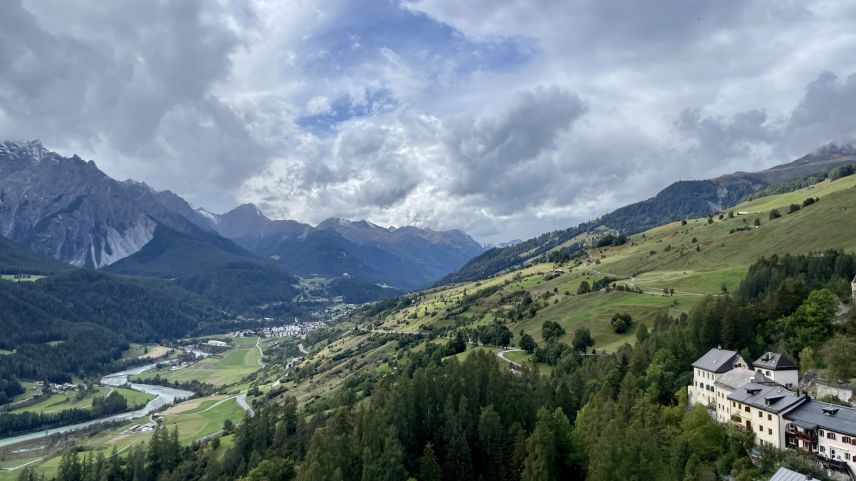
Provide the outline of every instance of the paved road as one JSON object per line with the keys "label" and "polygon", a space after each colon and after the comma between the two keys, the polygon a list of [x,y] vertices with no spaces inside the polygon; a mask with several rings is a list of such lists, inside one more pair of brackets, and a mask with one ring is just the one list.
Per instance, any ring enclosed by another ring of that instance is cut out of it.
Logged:
{"label": "paved road", "polygon": [[265,367],[265,364],[262,359],[263,359],[263,352],[260,345],[261,340],[261,336],[257,338],[256,348],[259,352],[259,356],[260,356],[257,362],[261,367]]}
{"label": "paved road", "polygon": [[239,406],[251,417],[253,417],[255,413],[252,407],[248,403],[246,398],[246,394],[239,394],[235,399]]}
{"label": "paved road", "polygon": [[30,461],[25,463],[14,467],[4,468],[1,470],[8,471],[14,471],[35,463],[42,461],[45,458],[43,457]]}
{"label": "paved road", "polygon": [[506,353],[515,352],[521,352],[524,350],[520,349],[509,349],[507,350],[501,351],[497,353],[497,356],[504,361],[508,362],[516,367],[521,367],[523,366],[519,363],[506,358],[505,355]]}
{"label": "paved road", "polygon": [[[224,398],[213,404],[205,409],[201,411],[199,411],[199,413],[203,413],[208,411],[218,406],[223,403],[232,399],[234,399],[239,396],[231,396]],[[237,402],[240,404],[240,401]]]}

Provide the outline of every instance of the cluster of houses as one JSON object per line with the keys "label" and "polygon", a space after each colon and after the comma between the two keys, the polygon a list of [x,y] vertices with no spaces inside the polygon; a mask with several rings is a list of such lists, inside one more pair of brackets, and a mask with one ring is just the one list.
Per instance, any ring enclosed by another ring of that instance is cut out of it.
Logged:
{"label": "cluster of houses", "polygon": [[78,384],[68,383],[47,383],[47,384],[43,381],[36,381],[34,384],[34,389],[47,389],[55,393],[62,393],[67,392],[76,391],[82,387]]}
{"label": "cluster of houses", "polygon": [[312,331],[326,326],[326,321],[309,321],[305,322],[280,326],[263,328],[259,330],[260,335],[266,338],[281,337],[296,337],[305,338],[306,334]]}
{"label": "cluster of houses", "polygon": [[782,449],[795,449],[811,454],[828,470],[856,479],[856,409],[819,401],[799,392],[798,367],[783,355],[769,351],[754,361],[744,359],[738,352],[714,348],[693,363],[693,384],[688,387],[688,400],[690,405],[700,404],[709,408],[717,421],[724,423],[732,423],[755,434],[755,444]]}

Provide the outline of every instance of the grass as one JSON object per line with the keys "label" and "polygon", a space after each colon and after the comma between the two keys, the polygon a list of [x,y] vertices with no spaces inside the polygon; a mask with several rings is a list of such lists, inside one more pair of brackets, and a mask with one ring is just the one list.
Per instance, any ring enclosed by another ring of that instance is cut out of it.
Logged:
{"label": "grass", "polygon": [[[382,328],[414,332],[424,324],[455,328],[457,318],[466,325],[475,326],[490,323],[513,304],[504,303],[502,296],[518,290],[527,290],[540,308],[533,318],[507,323],[515,336],[522,330],[541,342],[540,328],[544,321],[557,321],[567,330],[563,341],[569,341],[574,329],[588,327],[596,340],[596,348],[612,350],[626,342],[633,343],[638,325],[649,323],[658,312],[686,313],[706,295],[718,295],[736,290],[752,263],[762,256],[805,253],[833,248],[856,251],[856,175],[834,181],[825,181],[812,187],[789,193],[765,197],[741,204],[729,210],[751,212],[746,216],[725,217],[708,224],[707,218],[691,219],[684,225],[678,222],[664,225],[634,236],[624,246],[589,249],[590,260],[579,266],[560,266],[568,272],[548,281],[543,275],[557,266],[546,262],[478,281],[420,292],[416,304],[382,318]],[[584,279],[590,283],[606,275],[620,279],[617,283],[643,289],[644,294],[617,292],[574,295]],[[455,311],[464,295],[495,285],[504,285],[502,292],[478,300],[465,312]],[[617,334],[612,331],[609,321],[615,312],[628,312],[637,320],[627,333]],[[788,215],[787,205],[800,204],[807,197],[820,198],[819,202]],[[782,217],[770,221],[769,211],[779,209]],[[661,296],[665,289],[674,289],[674,297]],[[756,216],[760,221],[760,227],[753,227]],[[744,226],[749,226],[748,231],[737,231]],[[551,298],[543,297],[550,290]]]}
{"label": "grass", "polygon": [[[179,430],[179,439],[182,444],[187,445],[209,434],[221,430],[226,419],[231,419],[236,425],[243,420],[244,412],[231,397],[222,402],[225,396],[212,397],[189,400],[178,404],[163,413],[165,417],[164,425],[171,430],[176,425]],[[152,432],[123,434],[126,429],[135,424],[141,424],[148,421],[148,417],[130,421],[122,426],[105,430],[92,436],[82,435],[73,437],[82,455],[95,454],[99,452],[109,455],[114,445],[121,455],[127,455],[130,449],[141,443],[146,443],[151,438]],[[29,465],[38,473],[50,477],[55,475],[61,459],[61,452],[51,451],[45,455],[31,453],[22,458],[0,461],[0,468],[14,467],[43,456],[47,459]],[[0,481],[10,481],[17,480],[21,470],[15,471],[0,471]]]}
{"label": "grass", "polygon": [[[91,408],[93,399],[97,397],[103,397],[109,394],[111,388],[102,387],[78,400],[76,392],[53,394],[32,405],[18,408],[10,411],[14,413],[29,412],[54,413],[69,409],[86,409]],[[140,405],[144,405],[155,396],[124,388],[112,388],[127,399],[129,407]]]}
{"label": "grass", "polygon": [[219,386],[232,385],[237,383],[243,378],[259,369],[259,353],[255,346],[255,338],[253,338],[252,346],[231,349],[220,354],[203,359],[185,368],[173,371],[166,370],[150,371],[134,377],[135,381],[143,382],[147,379],[159,375],[171,381],[185,382],[195,380]]}
{"label": "grass", "polygon": [[26,277],[21,277],[11,274],[0,274],[0,279],[7,281],[18,282],[32,282],[43,278],[46,276],[31,274],[27,274]]}
{"label": "grass", "polygon": [[145,344],[131,343],[129,349],[123,353],[123,359],[146,358],[155,358],[160,357],[168,353],[171,348],[154,344]]}

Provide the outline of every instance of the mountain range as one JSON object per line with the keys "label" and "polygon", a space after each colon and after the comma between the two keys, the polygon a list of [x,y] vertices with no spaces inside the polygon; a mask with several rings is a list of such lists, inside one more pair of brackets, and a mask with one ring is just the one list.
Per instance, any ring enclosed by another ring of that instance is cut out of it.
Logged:
{"label": "mountain range", "polygon": [[814,175],[825,175],[834,168],[856,163],[856,144],[830,144],[796,160],[757,172],[738,172],[707,180],[678,181],[670,185],[651,198],[619,208],[597,219],[582,223],[576,226],[543,234],[537,237],[505,247],[492,248],[467,262],[460,270],[441,279],[438,284],[461,282],[483,278],[528,261],[566,244],[579,236],[605,227],[626,234],[635,234],[678,219],[703,216],[724,210],[735,205],[746,196],[766,187]]}
{"label": "mountain range", "polygon": [[47,150],[39,141],[0,143],[0,234],[32,251],[77,267],[105,270],[116,273],[168,278],[202,274],[229,264],[258,265],[269,271],[277,268],[299,276],[344,277],[405,290],[419,288],[457,269],[484,249],[467,234],[456,230],[443,232],[413,227],[384,228],[365,221],[351,222],[340,219],[329,219],[314,227],[291,220],[271,220],[249,203],[224,214],[213,214],[204,209],[196,209],[178,195],[169,191],[157,191],[143,183],[131,180],[117,181],[100,170],[93,161],[85,161],[76,155],[69,158]]}

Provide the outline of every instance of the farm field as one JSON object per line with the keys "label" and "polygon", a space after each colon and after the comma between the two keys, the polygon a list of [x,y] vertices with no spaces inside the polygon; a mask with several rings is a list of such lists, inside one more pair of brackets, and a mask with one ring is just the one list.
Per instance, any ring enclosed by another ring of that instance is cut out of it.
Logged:
{"label": "farm field", "polygon": [[11,411],[12,413],[27,412],[34,412],[53,413],[69,409],[89,409],[92,405],[92,400],[97,397],[104,397],[114,390],[127,399],[129,407],[134,406],[142,406],[155,396],[148,394],[124,388],[116,388],[100,387],[91,393],[80,399],[77,398],[77,392],[61,393],[55,393],[32,405],[20,407]]}
{"label": "farm field", "polygon": [[[176,425],[179,430],[179,441],[185,445],[222,429],[224,422],[227,418],[237,424],[244,418],[244,412],[237,404],[233,396],[214,396],[189,400],[178,404],[161,413],[164,417],[164,425],[171,430]],[[83,436],[75,439],[81,454],[95,454],[99,452],[109,455],[114,445],[120,454],[141,443],[147,442],[151,437],[151,432],[125,433],[132,425],[145,423],[150,420],[147,417],[127,422],[121,426],[105,430],[91,437]],[[0,461],[0,481],[8,481],[17,480],[20,470],[5,470],[36,460],[31,466],[38,473],[50,476],[56,473],[61,457],[53,453],[43,455],[30,455]]]}
{"label": "farm field", "polygon": [[27,274],[23,276],[16,275],[12,274],[0,274],[0,279],[7,281],[16,282],[30,282],[38,280],[43,278],[46,276],[31,274]]}
{"label": "farm field", "polygon": [[260,368],[258,351],[255,347],[256,338],[252,338],[252,345],[244,345],[201,360],[187,367],[172,371],[165,369],[150,371],[133,377],[134,382],[142,382],[157,375],[172,381],[185,382],[194,380],[211,384],[217,386],[225,386],[237,383],[244,377],[256,371]]}

